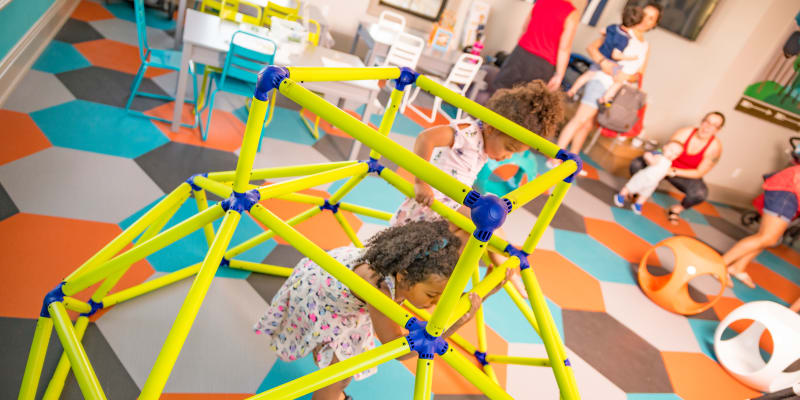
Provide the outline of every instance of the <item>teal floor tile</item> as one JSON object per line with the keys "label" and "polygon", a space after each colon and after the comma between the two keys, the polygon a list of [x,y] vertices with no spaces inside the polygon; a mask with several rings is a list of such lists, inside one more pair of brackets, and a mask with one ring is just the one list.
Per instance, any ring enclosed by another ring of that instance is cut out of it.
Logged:
{"label": "teal floor tile", "polygon": [[[273,116],[273,118],[268,127],[263,130],[264,137],[276,139],[306,145],[312,145],[318,140],[313,138],[303,123],[297,111],[281,107],[276,107]],[[248,116],[248,112],[245,107],[241,107],[233,112],[236,117],[246,124]],[[324,130],[320,129],[320,139],[325,135]]]}
{"label": "teal floor tile", "polygon": [[787,262],[781,258],[768,251],[762,251],[756,258],[755,260],[796,284],[800,284],[800,266],[795,266]]}
{"label": "teal floor tile", "polygon": [[586,234],[558,229],[554,229],[556,251],[597,279],[603,281],[631,284],[636,285],[636,281],[631,270],[630,263],[620,257],[612,251]]}
{"label": "teal floor tile", "polygon": [[[665,193],[659,192],[654,192],[650,199],[652,201],[666,210],[673,205],[681,203],[677,199]],[[708,225],[708,222],[702,214],[693,209],[689,209],[681,212],[681,217],[689,222]]]}
{"label": "teal floor tile", "polygon": [[[171,272],[194,264],[203,260],[208,250],[208,245],[202,230],[198,230],[147,257],[151,265],[156,271]],[[248,216],[244,215],[240,220],[237,226],[229,248],[233,247],[255,236],[264,230]],[[260,263],[278,244],[271,239],[239,255],[234,259]],[[165,230],[196,214],[198,209],[194,201],[190,197],[179,209],[166,225]],[[218,270],[216,276],[231,278],[246,279],[250,272],[224,267]],[[125,229],[132,224],[161,199],[155,202],[119,223],[120,228]],[[215,231],[218,229],[222,220],[220,219],[214,222]]]}
{"label": "teal floor tile", "polygon": [[[158,10],[150,8],[145,8],[145,15],[146,25],[157,29],[166,30],[175,29],[175,21],[169,18],[166,12],[162,10]],[[107,9],[117,18],[123,19],[135,23],[136,21],[132,3],[128,2],[115,2],[117,3],[105,4],[105,8]]]}
{"label": "teal floor tile", "polygon": [[[395,212],[406,197],[395,188],[379,177],[372,176],[368,176],[361,182],[344,197],[342,201],[364,206],[380,210],[391,213]],[[379,225],[388,226],[388,221],[360,215],[358,217],[365,222]],[[332,194],[344,184],[347,180],[341,180],[334,183],[329,187],[328,192]]]}
{"label": "teal floor tile", "polygon": [[79,52],[71,44],[53,40],[41,54],[32,67],[34,69],[45,72],[55,74],[82,68],[88,67],[92,64]]}
{"label": "teal floor tile", "polygon": [[683,400],[679,396],[673,393],[627,393],[627,400]]}
{"label": "teal floor tile", "polygon": [[664,229],[643,216],[634,214],[631,210],[615,207],[610,207],[615,221],[647,242],[654,245],[665,239],[674,236],[670,232]]}
{"label": "teal floor tile", "polygon": [[584,153],[580,153],[580,156],[583,162],[592,166],[596,169],[600,170],[604,170],[605,169],[598,164],[590,157],[586,154]]}
{"label": "teal floor tile", "polygon": [[[519,343],[530,343],[543,344],[542,340],[508,295],[502,291],[484,300],[484,317],[487,324],[504,339],[508,342]],[[547,304],[563,343],[564,337],[563,321],[560,307],[548,299]]]}
{"label": "teal floor tile", "polygon": [[[397,113],[392,127],[391,132],[413,137],[416,137],[423,129],[423,127],[401,113]],[[370,119],[370,122],[376,126],[380,126],[383,115],[373,114]],[[354,110],[360,115],[364,109],[363,105]]]}
{"label": "teal floor tile", "polygon": [[719,323],[718,321],[714,321],[702,319],[688,318],[689,324],[692,329],[696,339],[703,353],[713,360],[717,361],[714,351],[713,346],[714,333]]}
{"label": "teal floor tile", "polygon": [[82,100],[75,100],[66,103],[31,113],[32,118],[54,146],[58,146],[130,158],[135,158],[170,141],[149,119],[129,115],[124,109]]}
{"label": "teal floor tile", "polygon": [[789,304],[766,290],[760,286],[756,285],[756,287],[752,289],[746,286],[736,279],[733,279],[734,284],[733,291],[736,297],[746,303],[751,301],[764,300],[773,301],[788,307]]}

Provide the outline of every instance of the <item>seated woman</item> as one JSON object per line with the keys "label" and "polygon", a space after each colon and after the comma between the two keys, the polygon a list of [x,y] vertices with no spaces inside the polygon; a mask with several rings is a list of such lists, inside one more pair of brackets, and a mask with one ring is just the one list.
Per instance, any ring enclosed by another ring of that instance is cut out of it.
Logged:
{"label": "seated woman", "polygon": [[[755,284],[749,275],[745,270],[750,262],[764,249],[778,242],[791,221],[800,215],[800,207],[798,199],[800,192],[800,164],[785,169],[773,174],[765,175],[765,181],[762,187],[764,191],[764,205],[759,230],[756,234],[743,238],[722,256],[728,270],[729,275],[736,278],[749,287],[754,288]],[[792,306],[793,310],[800,311],[800,298]]]}
{"label": "seated woman", "polygon": [[[677,141],[683,145],[683,151],[672,163],[672,168],[669,172],[666,179],[676,188],[686,195],[680,203],[669,208],[668,217],[671,223],[678,224],[680,213],[706,200],[708,196],[708,189],[702,178],[708,173],[719,160],[722,150],[721,141],[715,136],[725,123],[725,116],[716,110],[705,115],[699,127],[692,126],[679,129],[671,136],[670,141]],[[647,166],[643,157],[632,160],[629,170],[632,175]]]}

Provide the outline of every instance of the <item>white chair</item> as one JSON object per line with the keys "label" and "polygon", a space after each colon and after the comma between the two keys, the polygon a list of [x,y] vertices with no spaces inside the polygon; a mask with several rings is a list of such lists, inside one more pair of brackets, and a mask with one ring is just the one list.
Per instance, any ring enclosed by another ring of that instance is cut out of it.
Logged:
{"label": "white chair", "polygon": [[[714,341],[714,350],[721,365],[739,381],[757,390],[764,392],[776,392],[800,381],[800,370],[784,372],[787,367],[800,359],[800,315],[777,303],[769,301],[755,301],[742,305],[734,310],[720,322],[715,332]],[[752,325],[736,336],[726,341],[720,338],[727,327],[738,320],[753,320]],[[765,329],[770,333],[773,344],[773,350],[768,362],[764,362],[759,351],[759,341]]]}
{"label": "white chair", "polygon": [[[402,32],[400,32],[391,46],[386,56],[383,60],[376,60],[376,64],[382,66],[386,66],[407,67],[411,69],[416,69],[417,65],[425,46],[425,40],[419,37]],[[405,95],[400,108],[401,113],[405,111],[409,96]],[[405,90],[410,92],[410,87],[406,86]],[[376,104],[377,107],[383,108],[381,104]]]}
{"label": "white chair", "polygon": [[[440,78],[434,77],[428,77],[451,90],[460,94],[464,95],[475,78],[482,65],[482,58],[478,56],[470,54],[462,54],[452,68],[446,80],[443,83]],[[432,123],[436,118],[436,113],[440,111],[450,121],[461,118],[462,110],[458,108],[456,118],[451,118],[450,115],[441,108],[442,100],[440,97],[435,97],[433,106],[430,115],[425,114],[424,112],[412,104],[420,92],[420,88],[416,87],[413,93],[409,98],[407,107],[413,111],[426,121]]]}
{"label": "white chair", "polygon": [[381,29],[396,32],[398,33],[403,32],[406,25],[406,20],[404,16],[400,14],[389,11],[382,11],[379,16],[378,22],[377,26]]}

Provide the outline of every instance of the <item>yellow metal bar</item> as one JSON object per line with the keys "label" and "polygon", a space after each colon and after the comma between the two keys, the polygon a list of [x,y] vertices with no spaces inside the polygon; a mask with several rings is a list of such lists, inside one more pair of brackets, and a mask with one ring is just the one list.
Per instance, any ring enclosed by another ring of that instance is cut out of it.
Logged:
{"label": "yellow metal bar", "polygon": [[418,358],[417,363],[413,400],[431,400],[431,393],[433,378],[434,363],[432,359],[428,359]]}
{"label": "yellow metal bar", "polygon": [[365,173],[369,167],[364,163],[360,163],[333,170],[327,171],[301,178],[299,178],[265,186],[259,188],[260,195],[262,200],[298,191],[334,181],[348,177]]}
{"label": "yellow metal bar", "polygon": [[509,296],[532,327],[535,331],[537,335],[541,336],[540,330],[535,316],[532,310],[528,304],[520,294],[514,285],[508,282],[503,286]]}
{"label": "yellow metal bar", "polygon": [[[230,260],[235,257],[256,246],[270,239],[276,235],[272,230],[268,230],[232,248],[226,252],[225,257]],[[293,226],[302,222],[320,213],[321,211],[319,207],[313,207],[305,211],[286,221],[288,225]]]}
{"label": "yellow metal bar", "polygon": [[[301,165],[263,168],[259,169],[254,169],[251,174],[250,181],[259,180],[290,177],[303,176],[339,168],[357,163],[360,161],[352,161],[347,161]],[[226,182],[233,181],[235,175],[235,171],[224,171],[222,172],[213,172],[208,174],[209,179],[221,182]]]}
{"label": "yellow metal bar", "polygon": [[555,186],[553,191],[543,207],[531,231],[521,249],[527,253],[532,253],[546,229],[550,224],[557,210],[571,185],[572,184],[562,181]]}
{"label": "yellow metal bar", "polygon": [[465,247],[444,290],[427,326],[426,330],[430,335],[438,337],[442,335],[448,326],[448,322],[453,315],[459,301],[473,270],[477,268],[479,259],[482,252],[485,251],[486,243],[477,240],[474,236],[470,235]]}
{"label": "yellow metal bar", "polygon": [[289,193],[284,195],[273,197],[275,198],[283,200],[296,202],[301,203],[313,204],[319,206],[324,205],[325,198],[318,196],[311,195],[300,193]]}
{"label": "yellow metal bar", "polygon": [[275,276],[287,277],[292,274],[293,268],[257,263],[238,260],[230,260],[229,268],[232,268],[250,271]]}
{"label": "yellow metal bar", "polygon": [[335,218],[342,228],[343,230],[354,245],[359,248],[363,248],[364,246],[363,244],[352,227],[340,211],[333,214]]}
{"label": "yellow metal bar", "polygon": [[[238,212],[230,210],[225,215],[216,237],[209,250],[191,287],[151,371],[144,385],[139,398],[143,400],[154,400],[159,398],[200,308],[226,249],[234,233],[241,216]],[[256,99],[253,99],[256,108]]]}
{"label": "yellow metal bar", "polygon": [[386,137],[362,122],[316,95],[290,79],[284,79],[280,86],[280,90],[286,97],[304,106],[311,111],[349,134],[353,137],[397,164],[401,165],[415,176],[423,180],[449,197],[462,204],[465,196],[472,189],[438,168],[432,168],[430,163]]}
{"label": "yellow metal bar", "polygon": [[[196,191],[192,191],[197,205],[198,212],[201,212],[208,208],[208,203],[206,194],[204,190],[200,190]],[[208,245],[210,246],[213,241],[215,235],[213,227],[213,224],[208,224],[203,227],[204,235],[206,239]]]}
{"label": "yellow metal bar", "polygon": [[491,365],[492,364],[487,364],[482,367],[482,368],[484,372],[494,383],[499,384],[499,381]]}
{"label": "yellow metal bar", "polygon": [[65,297],[63,302],[66,309],[80,313],[87,313],[91,311],[91,306],[87,303],[72,297]]}
{"label": "yellow metal bar", "polygon": [[110,242],[102,249],[64,279],[65,281],[69,281],[82,274],[93,269],[99,265],[105,262],[134,240],[140,234],[155,220],[163,213],[170,209],[177,203],[182,203],[187,199],[191,192],[191,186],[184,182],[164,198],[157,204]]}
{"label": "yellow metal bar", "polygon": [[328,199],[331,204],[336,204],[345,196],[367,176],[368,166],[363,173],[358,175],[354,175]]}
{"label": "yellow metal bar", "polygon": [[[473,353],[477,350],[474,346],[456,332],[447,338],[447,340],[451,341],[469,353]],[[427,311],[423,309],[419,309],[412,304],[404,299],[403,306],[407,308],[422,319],[426,321],[430,320],[431,314]]]}
{"label": "yellow metal bar", "polygon": [[[55,371],[50,381],[42,398],[42,400],[58,400],[60,397],[64,387],[65,381],[71,368],[68,356],[64,351],[60,358]],[[77,339],[81,342],[89,323],[89,318],[85,316],[79,316],[75,324],[75,331]]]}
{"label": "yellow metal bar", "polygon": [[[477,293],[481,298],[485,298],[488,293],[505,279],[506,269],[515,268],[518,264],[518,259],[514,257],[510,257],[502,264],[494,268],[491,272],[487,274],[481,282],[473,287],[468,293]],[[471,305],[468,296],[461,296],[456,305],[447,327],[448,328],[459,318],[469,310]]]}
{"label": "yellow metal bar", "polygon": [[233,190],[240,193],[245,191],[251,177],[251,173],[266,116],[268,101],[262,101],[252,96],[252,101],[244,136],[237,163],[233,186]]}
{"label": "yellow metal bar", "polygon": [[53,323],[54,328],[69,359],[74,374],[83,395],[87,399],[106,399],[105,395],[83,347],[78,338],[65,308],[61,302],[52,302],[48,307]]}
{"label": "yellow metal bar", "polygon": [[355,294],[369,303],[400,326],[404,326],[410,317],[409,313],[375,287],[365,281],[355,273],[343,265],[314,243],[258,203],[250,211],[251,215],[275,232],[304,255],[316,263],[349,288]]}
{"label": "yellow metal bar", "polygon": [[334,81],[373,80],[397,79],[400,75],[400,69],[397,67],[372,67],[350,68],[316,67],[289,67],[289,78],[297,82]]}
{"label": "yellow metal bar", "polygon": [[35,399],[47,350],[52,332],[53,324],[52,319],[47,317],[38,317],[33,339],[21,385],[18,400],[31,400]]}
{"label": "yellow metal bar", "polygon": [[[475,232],[475,225],[468,217],[436,200],[434,200],[430,208],[459,228],[469,233]],[[381,172],[380,176],[406,196],[411,198],[415,197],[413,185],[395,172],[389,169],[385,169]],[[496,250],[502,253],[509,243],[496,235],[492,235],[489,241],[490,246]]]}
{"label": "yellow metal bar", "polygon": [[556,380],[558,384],[561,397],[566,400],[579,398],[577,388],[574,383],[574,376],[571,368],[565,365],[565,352],[556,327],[548,308],[544,296],[531,268],[526,268],[521,270],[521,274],[529,297],[536,320],[540,322],[541,334],[541,338],[544,343]]}
{"label": "yellow metal bar", "polygon": [[[389,105],[385,109],[378,131],[381,135],[388,136],[392,126],[394,122],[402,100],[404,92],[394,88],[391,93]],[[371,149],[369,156],[374,159],[378,159],[382,156],[376,151]]]}
{"label": "yellow metal bar", "polygon": [[[224,199],[230,197],[233,191],[233,189],[230,185],[206,178],[202,176],[196,176],[194,179],[194,183],[195,185]],[[247,190],[246,184],[250,184],[247,181],[241,191]]]}
{"label": "yellow metal bar", "polygon": [[256,395],[247,398],[247,400],[275,400],[294,399],[344,379],[357,373],[402,356],[411,352],[405,337],[401,337],[371,350],[333,364],[327,367]]}
{"label": "yellow metal bar", "polygon": [[544,138],[528,130],[506,118],[455,92],[423,75],[420,75],[416,81],[416,85],[436,97],[440,97],[443,101],[463,110],[463,111],[488,124],[516,139],[528,145],[532,148],[551,158],[555,158],[560,148],[556,145]]}
{"label": "yellow metal bar", "polygon": [[460,374],[473,384],[477,388],[483,392],[486,396],[493,400],[514,400],[511,396],[490,377],[485,374],[464,356],[450,347],[448,350],[441,358]]}
{"label": "yellow metal bar", "polygon": [[313,129],[310,122],[303,114],[305,110],[304,108],[299,111],[299,115],[302,121],[314,139],[319,139],[319,122],[321,118],[316,115]]}
{"label": "yellow metal bar", "polygon": [[366,216],[379,219],[385,220],[389,221],[394,214],[383,211],[361,206],[349,203],[339,202],[340,210],[343,210]]}
{"label": "yellow metal bar", "polygon": [[64,294],[71,295],[79,292],[96,283],[105,277],[119,269],[126,268],[131,264],[155,252],[189,234],[225,214],[219,203],[208,209],[176,225],[145,242],[138,245],[88,272],[83,275],[65,283],[63,290]]}
{"label": "yellow metal bar", "polygon": [[[487,349],[487,344],[486,333],[484,321],[483,305],[477,311],[475,316],[476,320],[476,326],[478,342],[478,350],[485,353]],[[480,282],[480,273],[479,268],[475,268],[473,272],[473,287],[477,287]],[[486,255],[486,252],[482,253]]]}
{"label": "yellow metal bar", "polygon": [[494,362],[508,364],[524,365],[533,366],[550,366],[550,360],[545,358],[518,357],[514,356],[498,355],[493,355],[491,354],[486,357],[487,362]]}
{"label": "yellow metal bar", "polygon": [[201,263],[195,264],[137,285],[107,296],[102,299],[102,300],[105,309],[114,305],[153,291],[193,275],[199,271]]}
{"label": "yellow metal bar", "polygon": [[536,178],[503,196],[503,198],[510,200],[512,204],[512,212],[548,190],[560,182],[563,182],[563,179],[574,173],[577,168],[577,164],[572,160],[569,160],[548,171]]}

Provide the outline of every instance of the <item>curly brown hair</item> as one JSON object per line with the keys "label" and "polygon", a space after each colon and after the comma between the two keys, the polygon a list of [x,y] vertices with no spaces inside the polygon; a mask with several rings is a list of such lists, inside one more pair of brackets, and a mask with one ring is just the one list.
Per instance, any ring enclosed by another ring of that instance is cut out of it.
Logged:
{"label": "curly brown hair", "polygon": [[452,272],[459,257],[460,240],[449,229],[448,224],[445,220],[431,221],[417,221],[398,226],[388,228],[374,235],[367,244],[367,249],[361,258],[356,263],[366,262],[377,273],[383,278],[387,276],[394,276],[399,272],[403,272],[408,286],[425,280],[432,274],[449,277]]}
{"label": "curly brown hair", "polygon": [[488,101],[486,105],[488,108],[512,121],[533,132],[548,139],[552,139],[555,135],[558,126],[564,118],[564,107],[562,97],[557,93],[548,91],[544,82],[540,80],[536,80],[520,84],[510,89],[506,88],[496,91]]}

